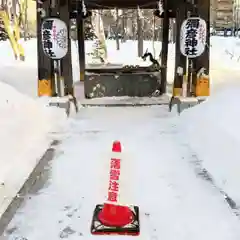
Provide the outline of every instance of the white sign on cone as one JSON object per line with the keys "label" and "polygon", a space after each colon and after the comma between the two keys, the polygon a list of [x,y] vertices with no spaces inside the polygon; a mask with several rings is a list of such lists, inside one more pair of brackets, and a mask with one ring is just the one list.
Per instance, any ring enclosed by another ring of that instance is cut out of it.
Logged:
{"label": "white sign on cone", "polygon": [[53,59],[60,59],[67,55],[68,49],[68,31],[67,26],[65,22],[57,18],[45,18],[43,22],[41,28],[42,45],[44,53],[50,58]]}
{"label": "white sign on cone", "polygon": [[205,20],[202,19],[198,17],[191,17],[185,20],[184,20],[181,26],[180,41],[180,50],[183,55],[189,58],[194,58],[198,57],[204,52],[206,43],[207,26]]}
{"label": "white sign on cone", "polygon": [[119,141],[115,141],[113,144],[112,148],[112,152],[114,155],[111,159],[110,165],[109,180],[108,196],[107,201],[112,204],[117,204],[119,199],[118,200],[119,195],[120,181],[121,161],[120,155],[121,153],[121,144]]}

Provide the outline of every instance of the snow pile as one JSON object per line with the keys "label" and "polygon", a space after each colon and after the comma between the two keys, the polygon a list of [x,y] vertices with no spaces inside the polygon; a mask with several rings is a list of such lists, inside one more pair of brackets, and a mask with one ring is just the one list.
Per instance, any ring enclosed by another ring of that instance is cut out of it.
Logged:
{"label": "snow pile", "polygon": [[44,106],[42,102],[38,102],[18,92],[10,86],[1,82],[0,83],[0,143],[1,147],[0,156],[0,207],[0,216],[5,210],[11,200],[21,188],[23,184],[38,162],[41,157],[52,141],[52,136],[47,133],[58,131],[64,122],[66,117],[63,110],[51,108]]}
{"label": "snow pile", "polygon": [[182,138],[185,139],[195,153],[202,162],[202,167],[206,169],[211,174],[216,185],[224,191],[238,204],[240,204],[240,194],[239,190],[240,184],[240,176],[239,172],[240,166],[239,152],[240,148],[240,117],[239,98],[240,84],[235,82],[231,84],[226,85],[220,89],[207,101],[193,108],[189,109],[182,113],[180,119],[181,133],[183,134]]}
{"label": "snow pile", "polygon": [[222,70],[226,71],[233,70],[238,71],[238,70],[240,66],[240,39],[235,37],[228,37],[212,36],[210,42],[211,42],[210,55],[211,70]]}

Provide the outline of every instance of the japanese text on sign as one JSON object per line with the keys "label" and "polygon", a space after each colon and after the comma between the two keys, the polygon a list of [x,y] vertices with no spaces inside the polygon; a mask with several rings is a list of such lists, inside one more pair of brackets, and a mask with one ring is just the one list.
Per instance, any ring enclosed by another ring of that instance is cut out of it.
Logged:
{"label": "japanese text on sign", "polygon": [[111,159],[110,168],[110,176],[108,192],[108,201],[115,202],[117,202],[119,187],[120,168],[120,161],[122,160],[113,158]]}
{"label": "japanese text on sign", "polygon": [[205,49],[206,39],[206,23],[203,19],[195,17],[191,17],[184,21],[181,27],[181,36],[180,49],[182,54],[190,58],[194,58],[199,56],[203,53]]}
{"label": "japanese text on sign", "polygon": [[42,45],[44,53],[50,58],[53,59],[62,59],[67,54],[68,50],[68,30],[67,26],[65,22],[57,18],[48,18],[43,21],[41,29],[42,41]]}
{"label": "japanese text on sign", "polygon": [[53,20],[47,20],[43,22],[42,31],[42,42],[44,51],[52,58],[55,58],[56,56],[54,52],[52,51],[53,47],[53,44],[51,38],[51,32],[53,28]]}
{"label": "japanese text on sign", "polygon": [[197,33],[197,31],[199,27],[199,19],[189,19],[187,20],[186,29],[185,47],[185,54],[188,55],[196,55],[197,51],[196,46],[197,48],[198,40],[196,39]]}

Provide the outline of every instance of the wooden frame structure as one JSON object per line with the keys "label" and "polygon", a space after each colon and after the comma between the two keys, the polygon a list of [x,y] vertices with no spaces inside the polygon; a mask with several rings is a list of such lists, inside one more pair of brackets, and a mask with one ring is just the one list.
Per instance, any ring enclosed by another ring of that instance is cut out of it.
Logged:
{"label": "wooden frame structure", "polygon": [[[195,74],[200,68],[205,68],[208,75],[209,71],[209,14],[210,4],[209,0],[198,0],[194,2],[190,0],[163,0],[163,4],[164,12],[161,17],[163,18],[163,35],[161,61],[163,68],[161,71],[161,91],[162,95],[166,92],[167,76],[168,44],[169,28],[169,17],[171,12],[171,16],[176,16],[176,20],[177,24],[176,29],[176,36],[175,71],[174,78],[173,95],[176,96],[180,94],[184,76],[177,73],[177,68],[181,67],[185,69],[186,63],[186,58],[180,52],[180,28],[183,21],[187,16],[188,11],[193,12],[194,9],[197,10],[195,14],[202,18],[207,22],[208,28],[207,46],[205,52],[199,57],[193,60]],[[84,80],[85,68],[84,28],[83,25],[82,8],[82,4],[81,0],[46,0],[42,3],[37,1],[37,20],[38,42],[38,77],[39,87],[42,81],[49,83],[49,96],[56,96],[53,78],[54,73],[52,60],[47,57],[44,53],[41,46],[41,23],[45,17],[58,17],[62,20],[69,26],[71,16],[75,15],[77,22],[78,47],[80,70],[80,80]],[[147,9],[151,8],[156,9],[158,1],[148,0],[84,0],[87,10],[109,8],[123,8],[127,9],[140,7],[138,8]],[[74,95],[74,87],[72,75],[71,48],[70,47],[66,56],[61,61],[61,78],[65,85],[64,95]],[[41,93],[41,89],[39,89],[39,96],[46,95],[46,94]],[[52,8],[52,2],[56,2],[55,8]],[[69,38],[69,46],[71,46],[71,42]]]}

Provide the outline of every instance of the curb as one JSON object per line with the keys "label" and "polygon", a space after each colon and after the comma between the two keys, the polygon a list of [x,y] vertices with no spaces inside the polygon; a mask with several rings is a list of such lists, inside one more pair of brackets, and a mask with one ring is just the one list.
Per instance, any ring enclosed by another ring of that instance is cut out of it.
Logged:
{"label": "curb", "polygon": [[33,186],[37,183],[38,179],[45,170],[44,167],[54,158],[56,149],[54,148],[61,143],[57,140],[53,140],[48,148],[43,154],[34,168],[30,173],[28,178],[27,179],[23,184],[21,188],[16,194],[14,198],[11,199],[9,203],[7,208],[4,213],[0,216],[0,236],[4,233],[5,229],[8,225],[21,205],[28,193],[30,193]]}

